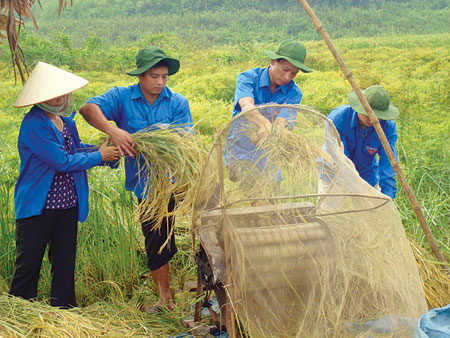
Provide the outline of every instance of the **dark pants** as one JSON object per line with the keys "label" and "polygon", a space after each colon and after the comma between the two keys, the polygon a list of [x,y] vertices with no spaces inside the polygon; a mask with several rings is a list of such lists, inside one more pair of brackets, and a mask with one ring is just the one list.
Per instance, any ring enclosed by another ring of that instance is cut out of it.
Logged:
{"label": "dark pants", "polygon": [[[147,265],[151,271],[155,271],[168,263],[177,252],[177,248],[175,242],[175,238],[173,230],[174,222],[174,217],[164,217],[161,226],[159,230],[154,230],[152,229],[157,220],[151,220],[140,224],[145,238],[145,246],[147,257]],[[175,206],[175,200],[171,196],[168,207],[169,212],[173,211]],[[160,253],[159,251],[166,241],[171,230],[172,231],[167,246],[166,244]],[[143,200],[138,199],[140,206],[142,201]]]}
{"label": "dark pants", "polygon": [[9,292],[12,295],[28,299],[36,298],[39,276],[43,257],[47,244],[49,244],[49,258],[51,265],[52,282],[50,305],[61,307],[76,307],[74,279],[78,218],[78,207],[65,210],[43,210],[42,215],[16,220],[16,257],[14,273]]}

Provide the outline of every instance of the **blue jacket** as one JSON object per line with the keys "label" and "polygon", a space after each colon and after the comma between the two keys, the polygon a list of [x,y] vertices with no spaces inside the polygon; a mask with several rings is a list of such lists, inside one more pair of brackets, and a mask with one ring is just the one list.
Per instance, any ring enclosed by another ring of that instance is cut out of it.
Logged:
{"label": "blue jacket", "polygon": [[41,214],[54,176],[56,172],[71,172],[74,179],[78,200],[78,220],[81,222],[85,221],[88,215],[88,197],[89,191],[86,170],[102,163],[100,151],[93,151],[92,146],[81,143],[75,123],[72,119],[62,117],[71,132],[73,144],[73,154],[67,154],[64,148],[62,135],[41,109],[35,106],[25,115],[21,125],[18,140],[18,149],[21,162],[19,176],[15,188],[15,211],[16,219],[21,219]]}
{"label": "blue jacket", "polygon": [[[145,99],[138,84],[126,87],[113,87],[105,93],[96,97],[90,99],[86,102],[98,105],[107,119],[115,122],[118,127],[132,134],[140,131],[148,127],[160,125],[177,125],[186,128],[192,127],[193,121],[191,113],[187,99],[180,94],[173,92],[167,87],[162,91],[156,101],[151,105]],[[145,163],[142,157],[135,159],[129,157],[125,157],[125,171],[126,175],[125,186],[127,190],[134,191],[135,195],[141,199],[145,197],[144,193],[146,182],[139,173],[140,168],[144,167]]]}
{"label": "blue jacket", "polygon": [[[374,127],[366,127],[363,132],[360,126],[358,120],[357,112],[348,105],[343,105],[331,111],[327,118],[332,120],[339,133],[344,146],[345,155],[352,160],[361,178],[374,187],[378,182],[382,192],[393,199],[397,190],[396,185],[395,172],[390,163],[386,153],[376,132]],[[395,156],[398,159],[396,151],[396,143],[398,138],[396,125],[393,120],[379,120],[381,126],[387,138]],[[379,159],[376,156],[378,153]]]}
{"label": "blue jacket", "polygon": [[[270,88],[269,73],[269,67],[267,68],[254,68],[242,73],[238,77],[235,92],[235,96],[232,116],[234,117],[241,112],[241,108],[239,104],[239,100],[244,97],[253,97],[256,106],[270,103],[287,104],[300,104],[302,97],[302,92],[293,80],[278,88],[272,93]],[[240,118],[233,123],[227,137],[225,151],[225,166],[236,160],[249,160],[257,164],[258,168],[263,171],[265,168],[267,158],[264,151],[257,149],[255,144],[250,139],[249,130],[250,126],[248,121],[244,118]],[[272,123],[277,117],[281,117],[285,119],[293,125],[297,116],[297,109],[277,108],[267,108],[265,109],[259,109],[260,113]]]}

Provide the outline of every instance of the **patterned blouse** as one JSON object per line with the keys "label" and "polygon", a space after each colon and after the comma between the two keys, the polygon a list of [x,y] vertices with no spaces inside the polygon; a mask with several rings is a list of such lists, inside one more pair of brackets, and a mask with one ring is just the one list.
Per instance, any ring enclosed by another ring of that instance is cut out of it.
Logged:
{"label": "patterned blouse", "polygon": [[[72,173],[56,172],[49,190],[46,201],[44,205],[44,209],[68,209],[77,206],[77,195],[74,181]],[[64,122],[63,124],[63,129],[61,133],[64,141],[64,148],[67,153],[70,154],[72,153],[73,145],[71,134],[68,128]]]}

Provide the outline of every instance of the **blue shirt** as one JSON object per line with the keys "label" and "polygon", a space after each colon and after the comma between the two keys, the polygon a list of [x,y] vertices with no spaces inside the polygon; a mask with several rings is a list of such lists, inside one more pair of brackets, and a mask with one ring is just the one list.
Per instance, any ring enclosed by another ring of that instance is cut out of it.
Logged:
{"label": "blue shirt", "polygon": [[[188,102],[185,97],[177,93],[173,92],[167,87],[165,87],[155,102],[151,106],[144,97],[138,84],[126,87],[113,87],[105,93],[96,97],[89,99],[87,102],[98,105],[107,119],[115,122],[118,127],[132,134],[138,132],[143,129],[158,124],[168,124],[177,125],[185,127],[193,127],[193,121]],[[138,198],[143,199],[146,180],[139,176],[139,169],[145,165],[144,159],[140,156],[135,159],[128,157],[125,158],[125,169],[126,177],[125,186],[127,190],[133,191]]]}
{"label": "blue shirt", "polygon": [[[333,110],[328,116],[334,123],[339,133],[344,146],[345,155],[353,162],[361,178],[374,187],[378,182],[382,192],[393,199],[397,190],[396,185],[395,172],[390,163],[386,153],[376,132],[374,127],[366,127],[363,131],[359,124],[357,112],[348,105],[343,105]],[[395,156],[398,159],[396,152],[396,143],[398,138],[396,125],[393,120],[379,120],[381,126],[387,138]],[[376,156],[378,153],[379,159]]]}
{"label": "blue shirt", "polygon": [[88,215],[88,197],[89,191],[86,170],[102,163],[100,151],[93,151],[92,146],[81,143],[75,123],[71,118],[62,118],[70,130],[73,144],[72,153],[65,152],[63,137],[56,127],[40,108],[35,106],[25,115],[20,128],[18,142],[18,149],[21,162],[19,176],[15,188],[15,211],[16,219],[21,219],[41,214],[54,176],[56,172],[71,172],[74,179],[78,201],[78,220],[81,222],[85,221]]}
{"label": "blue shirt", "polygon": [[[237,79],[233,111],[233,118],[241,112],[241,108],[239,104],[239,100],[244,97],[253,97],[255,105],[259,105],[271,103],[282,104],[300,104],[302,97],[302,93],[298,86],[292,80],[284,85],[279,87],[272,93],[270,88],[269,73],[269,68],[254,68],[240,74]],[[236,160],[249,160],[257,164],[258,168],[263,171],[266,165],[267,157],[261,149],[257,149],[255,144],[250,139],[250,122],[245,118],[240,118],[234,121],[227,137],[225,148],[225,165],[228,165]],[[259,109],[260,113],[272,123],[278,117],[284,118],[293,125],[297,115],[297,109],[281,108],[265,108]]]}

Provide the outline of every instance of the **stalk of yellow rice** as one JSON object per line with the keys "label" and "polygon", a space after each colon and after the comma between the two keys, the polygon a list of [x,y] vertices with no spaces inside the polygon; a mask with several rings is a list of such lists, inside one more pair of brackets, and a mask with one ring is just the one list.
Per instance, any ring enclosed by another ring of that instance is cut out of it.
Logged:
{"label": "stalk of yellow rice", "polygon": [[[207,152],[200,137],[196,136],[185,128],[179,127],[157,129],[151,128],[132,135],[133,140],[136,144],[137,156],[143,157],[144,165],[140,167],[139,174],[146,183],[144,191],[144,198],[140,211],[140,220],[144,222],[153,219],[157,220],[153,226],[154,231],[159,229],[164,218],[174,215],[183,215],[190,211],[193,203],[202,168],[206,160]],[[168,205],[172,195],[176,202],[175,208],[172,212],[168,212]]]}

